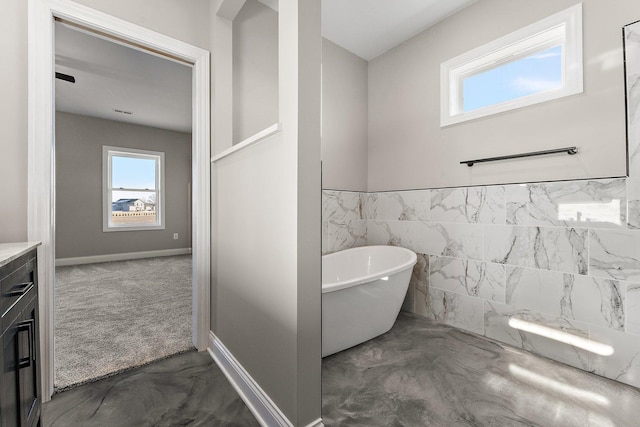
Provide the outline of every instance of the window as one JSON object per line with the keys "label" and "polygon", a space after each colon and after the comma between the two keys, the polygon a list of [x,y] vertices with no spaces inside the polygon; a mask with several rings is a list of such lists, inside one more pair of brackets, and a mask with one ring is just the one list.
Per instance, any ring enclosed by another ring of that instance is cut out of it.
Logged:
{"label": "window", "polygon": [[578,4],[566,10],[450,60],[441,65],[441,126],[444,126],[583,92],[582,69],[582,5]]}
{"label": "window", "polygon": [[103,198],[104,202],[103,217],[103,231],[124,231],[158,229],[164,229],[164,153],[158,152],[115,147],[103,146]]}

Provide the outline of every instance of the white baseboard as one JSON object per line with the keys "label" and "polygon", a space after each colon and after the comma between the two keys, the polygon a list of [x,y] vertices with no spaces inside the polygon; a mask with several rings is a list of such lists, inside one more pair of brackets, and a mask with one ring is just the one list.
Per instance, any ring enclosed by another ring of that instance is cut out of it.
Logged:
{"label": "white baseboard", "polygon": [[172,256],[191,254],[191,248],[179,248],[177,249],[172,249],[149,251],[112,254],[91,256],[66,258],[56,259],[55,264],[57,266],[62,266],[77,265],[94,263],[129,260],[157,257]]}
{"label": "white baseboard", "polygon": [[[293,425],[275,404],[218,338],[210,330],[209,337],[209,353],[261,425],[267,427],[293,427]],[[322,419],[317,419],[306,427],[323,427]]]}

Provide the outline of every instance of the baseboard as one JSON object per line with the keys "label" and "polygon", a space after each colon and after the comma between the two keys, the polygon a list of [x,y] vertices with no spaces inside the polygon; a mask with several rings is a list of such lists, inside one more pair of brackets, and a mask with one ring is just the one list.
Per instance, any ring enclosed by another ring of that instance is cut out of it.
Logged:
{"label": "baseboard", "polygon": [[191,254],[191,248],[180,248],[176,249],[172,249],[149,251],[112,254],[91,256],[66,258],[56,259],[55,264],[57,266],[62,266],[77,265],[95,263],[117,261],[140,259],[157,257],[172,256]]}
{"label": "baseboard", "polygon": [[[261,425],[267,427],[293,427],[293,425],[275,404],[218,338],[210,330],[209,337],[209,345],[208,350],[211,356]],[[322,420],[318,419],[306,427],[323,427]]]}

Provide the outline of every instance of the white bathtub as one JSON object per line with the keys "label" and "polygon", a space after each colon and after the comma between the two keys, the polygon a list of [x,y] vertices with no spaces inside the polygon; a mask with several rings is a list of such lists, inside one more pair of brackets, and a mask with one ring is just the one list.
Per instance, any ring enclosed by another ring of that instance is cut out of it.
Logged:
{"label": "white bathtub", "polygon": [[327,356],[359,344],[384,333],[391,329],[398,315],[408,287],[412,270],[417,258],[415,253],[405,248],[389,246],[368,246],[345,250],[331,254],[322,257],[322,357]]}

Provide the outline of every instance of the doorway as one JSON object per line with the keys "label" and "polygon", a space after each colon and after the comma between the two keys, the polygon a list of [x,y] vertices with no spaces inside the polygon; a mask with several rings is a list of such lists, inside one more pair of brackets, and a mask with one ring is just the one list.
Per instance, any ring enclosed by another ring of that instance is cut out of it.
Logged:
{"label": "doorway", "polygon": [[55,23],[55,137],[55,206],[55,310],[54,315],[55,387],[58,391],[192,349],[191,334],[191,298],[192,278],[190,225],[191,149],[191,66],[118,43],[58,19]]}
{"label": "doorway", "polygon": [[54,18],[60,18],[140,49],[150,49],[153,53],[192,63],[193,68],[192,93],[193,133],[192,140],[192,205],[193,291],[192,295],[193,327],[192,342],[198,350],[206,350],[209,327],[210,259],[210,210],[208,201],[210,196],[209,83],[209,52],[111,16],[68,1],[32,0],[29,5],[29,197],[28,235],[30,240],[37,240],[42,242],[39,252],[39,274],[43,284],[40,296],[42,365],[44,400],[48,400],[53,392],[54,354],[53,340],[54,336],[55,227],[54,106]]}

